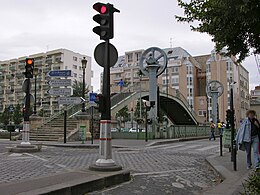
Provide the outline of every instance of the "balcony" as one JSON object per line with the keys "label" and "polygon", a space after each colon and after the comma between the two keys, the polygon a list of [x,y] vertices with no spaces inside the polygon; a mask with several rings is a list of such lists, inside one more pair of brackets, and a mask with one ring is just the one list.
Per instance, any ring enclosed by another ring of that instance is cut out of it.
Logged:
{"label": "balcony", "polygon": [[53,62],[52,58],[46,58],[45,63],[48,64],[52,64]]}

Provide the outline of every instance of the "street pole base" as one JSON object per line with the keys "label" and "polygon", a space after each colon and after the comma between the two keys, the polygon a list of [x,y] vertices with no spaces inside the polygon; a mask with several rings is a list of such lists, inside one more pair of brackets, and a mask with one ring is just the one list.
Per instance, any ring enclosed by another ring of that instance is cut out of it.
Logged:
{"label": "street pole base", "polygon": [[23,141],[22,143],[21,141],[21,145],[32,145],[30,144],[32,143]]}
{"label": "street pole base", "polygon": [[22,144],[18,145],[17,145],[11,148],[9,148],[9,152],[20,153],[32,153],[39,152],[41,151],[41,147],[40,147],[36,145],[30,145],[32,144],[28,145],[29,144],[25,145],[27,144],[21,145]]}
{"label": "street pole base", "polygon": [[114,161],[111,159],[98,159],[95,164],[89,166],[89,169],[93,171],[102,171],[107,172],[114,171],[118,171],[122,170],[122,166],[118,165],[116,165]]}

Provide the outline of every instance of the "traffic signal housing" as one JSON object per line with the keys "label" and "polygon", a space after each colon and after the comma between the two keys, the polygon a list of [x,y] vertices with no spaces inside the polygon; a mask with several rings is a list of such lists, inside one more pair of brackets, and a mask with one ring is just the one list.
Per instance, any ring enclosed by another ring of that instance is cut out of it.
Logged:
{"label": "traffic signal housing", "polygon": [[93,18],[93,20],[99,24],[101,25],[93,28],[93,32],[99,35],[101,40],[108,40],[113,38],[114,37],[114,33],[113,16],[114,12],[120,12],[118,9],[114,8],[112,4],[106,3],[108,4],[104,4],[99,2],[93,5],[93,9],[95,9],[100,14],[96,14]]}
{"label": "traffic signal housing", "polygon": [[34,61],[34,58],[26,58],[25,63],[25,70],[24,74],[26,78],[33,78]]}
{"label": "traffic signal housing", "polygon": [[101,113],[103,113],[105,110],[105,96],[104,98],[103,94],[97,94],[95,102],[97,105],[95,108]]}
{"label": "traffic signal housing", "polygon": [[229,108],[227,111],[226,109],[226,121],[227,123],[226,128],[229,129],[230,127],[232,116],[232,112]]}

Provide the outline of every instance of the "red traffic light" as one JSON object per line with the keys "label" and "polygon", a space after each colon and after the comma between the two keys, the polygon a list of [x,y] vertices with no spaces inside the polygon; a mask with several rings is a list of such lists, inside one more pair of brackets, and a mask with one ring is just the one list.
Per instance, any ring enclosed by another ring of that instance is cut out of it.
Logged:
{"label": "red traffic light", "polygon": [[33,59],[29,58],[26,59],[26,64],[28,65],[32,65],[33,63]]}
{"label": "red traffic light", "polygon": [[93,6],[94,9],[100,13],[103,14],[107,13],[108,9],[106,5],[107,4],[99,3],[95,3]]}
{"label": "red traffic light", "polygon": [[103,5],[102,7],[101,5],[100,13],[105,14],[107,11],[107,7]]}

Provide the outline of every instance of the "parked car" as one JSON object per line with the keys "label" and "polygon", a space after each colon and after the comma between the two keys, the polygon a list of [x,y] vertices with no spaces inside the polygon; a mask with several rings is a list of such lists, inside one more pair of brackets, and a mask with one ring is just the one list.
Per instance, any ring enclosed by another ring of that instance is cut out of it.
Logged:
{"label": "parked car", "polygon": [[111,132],[117,132],[120,131],[116,128],[111,128]]}
{"label": "parked car", "polygon": [[9,132],[7,130],[1,129],[0,128],[0,132]]}
{"label": "parked car", "polygon": [[[130,128],[129,132],[137,132],[137,129],[133,127],[134,128]],[[139,130],[138,131],[139,133]]]}

